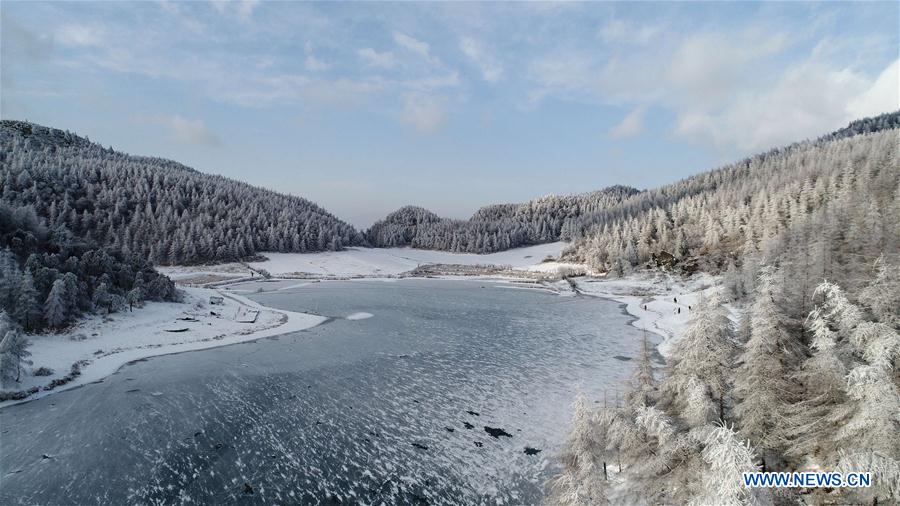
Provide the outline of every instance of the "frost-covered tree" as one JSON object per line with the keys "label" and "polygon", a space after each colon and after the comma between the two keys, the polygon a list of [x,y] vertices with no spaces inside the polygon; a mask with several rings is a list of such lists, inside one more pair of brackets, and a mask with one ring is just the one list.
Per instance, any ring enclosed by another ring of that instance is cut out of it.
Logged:
{"label": "frost-covered tree", "polygon": [[553,479],[549,503],[554,505],[583,506],[608,503],[607,494],[608,481],[605,475],[605,463],[602,458],[606,451],[605,434],[599,433],[603,426],[596,423],[596,415],[591,411],[583,394],[579,394],[574,402],[572,421],[568,438],[562,457],[563,471]]}
{"label": "frost-covered tree", "polygon": [[41,321],[42,313],[38,298],[39,294],[35,286],[33,277],[30,272],[26,271],[22,276],[18,289],[17,296],[15,303],[13,316],[15,320],[27,330],[38,327]]}
{"label": "frost-covered tree", "polygon": [[877,319],[881,322],[900,329],[900,264],[889,265],[882,254],[876,262],[877,273],[873,282],[861,291],[859,298],[860,302],[869,308]]}
{"label": "frost-covered tree", "polygon": [[836,328],[836,335],[843,339],[851,354],[852,367],[846,377],[846,391],[847,401],[844,411],[845,416],[836,431],[835,438],[839,453],[825,456],[827,463],[845,467],[853,467],[861,462],[876,463],[886,487],[854,491],[855,495],[874,501],[886,490],[889,494],[887,499],[897,500],[896,485],[900,480],[900,439],[897,435],[900,424],[900,388],[898,388],[897,361],[900,356],[900,336],[894,328],[884,323],[866,321],[862,310],[849,299],[841,288],[834,284],[826,282],[819,285],[815,293],[823,297],[823,305],[819,310],[823,318]]}
{"label": "frost-covered tree", "polygon": [[740,434],[755,444],[761,454],[764,469],[770,469],[773,461],[781,458],[786,447],[789,414],[792,403],[796,401],[798,389],[790,374],[802,361],[802,342],[791,333],[788,322],[781,310],[782,305],[779,275],[773,267],[767,266],[761,269],[749,315],[751,326],[750,338],[744,346],[739,359],[739,366],[735,375],[735,395],[738,400],[735,411],[740,420]]}
{"label": "frost-covered tree", "polygon": [[794,461],[805,466],[818,466],[821,462],[829,460],[837,450],[837,433],[847,413],[847,398],[845,388],[847,371],[838,346],[836,333],[830,329],[822,308],[816,308],[808,317],[807,326],[812,336],[810,347],[813,353],[792,376],[802,388],[803,394],[798,402],[790,406],[790,419],[786,429],[789,445],[787,453]]}
{"label": "frost-covered tree", "polygon": [[725,309],[716,297],[702,301],[685,331],[672,348],[668,367],[660,388],[663,396],[662,405],[677,415],[686,419],[694,426],[725,418],[731,382],[731,373],[737,349],[734,340],[733,326]]}
{"label": "frost-covered tree", "polygon": [[112,311],[112,297],[106,282],[101,282],[99,286],[94,291],[92,302],[95,307],[108,313]]}
{"label": "frost-covered tree", "polygon": [[63,326],[69,321],[67,288],[64,280],[58,278],[53,284],[45,303],[44,317],[50,327],[59,328]]}
{"label": "frost-covered tree", "polygon": [[0,381],[4,386],[20,381],[23,364],[30,365],[28,358],[31,354],[27,349],[30,343],[23,335],[21,331],[15,323],[11,321],[5,312],[0,311]]}
{"label": "frost-covered tree", "polygon": [[657,384],[654,373],[648,341],[645,333],[642,338],[640,350],[630,379],[628,392],[627,390],[625,398],[627,406],[634,408],[642,406],[650,406],[656,403],[657,389]]}
{"label": "frost-covered tree", "polygon": [[763,496],[752,489],[743,487],[742,473],[758,471],[755,452],[749,441],[741,439],[736,432],[725,424],[721,423],[709,429],[703,444],[701,456],[706,468],[702,478],[702,490],[690,503],[697,505],[740,506],[751,504],[763,504],[767,502]]}

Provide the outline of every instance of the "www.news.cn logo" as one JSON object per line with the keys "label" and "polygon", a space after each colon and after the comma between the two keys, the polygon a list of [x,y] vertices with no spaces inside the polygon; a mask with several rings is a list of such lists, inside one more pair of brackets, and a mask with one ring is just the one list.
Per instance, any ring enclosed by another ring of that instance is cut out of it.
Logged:
{"label": "www.news.cn logo", "polygon": [[871,472],[853,472],[845,474],[837,472],[747,472],[742,474],[744,487],[749,488],[853,488],[871,487]]}

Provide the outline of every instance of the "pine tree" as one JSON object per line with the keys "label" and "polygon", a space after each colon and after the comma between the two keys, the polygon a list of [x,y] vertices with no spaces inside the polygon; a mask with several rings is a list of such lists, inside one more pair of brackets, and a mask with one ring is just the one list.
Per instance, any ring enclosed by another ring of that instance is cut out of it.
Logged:
{"label": "pine tree", "polygon": [[858,299],[870,309],[875,317],[881,322],[900,329],[900,265],[889,265],[882,254],[876,262],[877,275],[871,284],[861,291]]}
{"label": "pine tree", "polygon": [[580,393],[575,400],[571,427],[565,449],[562,456],[563,468],[562,472],[554,478],[549,504],[564,506],[587,506],[607,503],[606,490],[608,483],[604,475],[605,465],[601,457],[605,453],[604,434],[598,434],[594,415],[589,408],[586,399]]}
{"label": "pine tree", "polygon": [[816,308],[810,314],[807,325],[812,335],[811,348],[812,354],[792,376],[803,389],[802,399],[790,407],[791,415],[787,430],[789,440],[788,455],[796,461],[820,467],[833,461],[833,456],[837,450],[837,433],[847,414],[847,400],[845,389],[847,369],[840,357],[835,333],[830,328],[821,308]]}
{"label": "pine tree", "polygon": [[629,389],[625,396],[626,404],[634,409],[643,406],[652,406],[655,402],[657,394],[657,385],[655,380],[646,331],[642,337],[641,348],[630,380]]}
{"label": "pine tree", "polygon": [[702,489],[698,495],[691,503],[697,505],[742,506],[749,504],[761,504],[761,496],[753,490],[743,486],[742,477],[743,473],[758,471],[755,453],[749,441],[741,440],[736,432],[723,423],[711,429],[703,442],[702,459],[706,466],[702,479]]}
{"label": "pine tree", "polygon": [[112,309],[111,300],[111,295],[108,286],[106,282],[101,282],[94,292],[92,299],[94,307],[101,309],[107,313],[110,313]]}
{"label": "pine tree", "polygon": [[762,455],[764,470],[772,460],[781,457],[787,444],[786,430],[788,426],[789,408],[796,398],[797,388],[789,374],[799,366],[801,359],[800,343],[790,333],[787,322],[776,299],[781,293],[778,273],[769,265],[760,270],[750,314],[752,325],[749,341],[745,345],[739,360],[740,364],[736,374],[735,393],[739,400],[736,406],[736,413],[740,419],[740,434],[758,446]]}
{"label": "pine tree", "polygon": [[30,366],[31,362],[27,359],[31,354],[27,349],[30,343],[22,334],[17,325],[11,321],[5,312],[0,311],[0,383],[6,385],[20,381],[23,363]]}
{"label": "pine tree", "polygon": [[718,419],[725,419],[725,411],[730,389],[731,373],[736,352],[732,326],[725,309],[717,299],[701,301],[684,333],[672,348],[669,367],[660,387],[663,406],[679,416],[691,419],[694,426]]}
{"label": "pine tree", "polygon": [[53,328],[59,328],[65,325],[69,320],[69,315],[67,312],[67,293],[65,282],[61,279],[56,279],[53,283],[45,304],[44,315],[48,325]]}
{"label": "pine tree", "polygon": [[30,272],[25,271],[21,280],[18,291],[18,300],[13,315],[14,319],[27,330],[33,329],[38,327],[42,316],[40,306],[38,300],[38,292],[35,287],[34,283],[34,279]]}

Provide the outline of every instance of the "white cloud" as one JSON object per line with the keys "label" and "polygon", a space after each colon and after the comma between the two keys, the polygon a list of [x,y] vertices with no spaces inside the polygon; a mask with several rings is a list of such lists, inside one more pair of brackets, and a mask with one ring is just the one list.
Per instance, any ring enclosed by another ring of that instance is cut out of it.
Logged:
{"label": "white cloud", "polygon": [[866,117],[900,109],[900,58],[891,64],[883,71],[870,88],[851,101],[848,106],[848,112],[854,117]]}
{"label": "white cloud", "polygon": [[89,26],[73,24],[67,24],[59,28],[55,34],[55,39],[64,45],[73,46],[100,46],[103,40],[97,29]]}
{"label": "white cloud", "polygon": [[898,92],[897,61],[893,62],[876,78],[871,78],[847,68],[834,68],[824,63],[811,59],[795,65],[769,87],[745,90],[739,93],[721,109],[706,111],[696,108],[683,108],[678,115],[676,133],[691,140],[703,143],[711,143],[721,149],[735,147],[747,153],[760,151],[807,138],[813,138],[840,127],[855,119],[898,109]]}
{"label": "white cloud", "polygon": [[170,128],[172,137],[177,142],[191,145],[210,146],[217,146],[221,143],[218,138],[211,130],[207,128],[203,121],[198,119],[194,120],[187,119],[179,115],[175,115],[170,117],[162,118],[162,122]]}
{"label": "white cloud", "polygon": [[493,83],[497,82],[502,77],[503,69],[495,60],[491,55],[487,54],[482,45],[478,41],[464,36],[460,41],[460,49],[481,71],[483,78],[487,81]]}
{"label": "white cloud", "polygon": [[621,139],[637,135],[643,131],[643,123],[644,107],[638,107],[624,117],[622,121],[611,129],[610,130],[610,136],[615,139]]}
{"label": "white cloud", "polygon": [[757,39],[755,29],[736,34],[727,34],[719,32],[700,33],[692,34],[681,41],[670,61],[665,76],[668,85],[674,88],[681,95],[680,99],[694,104],[712,106],[732,97],[735,89],[753,82],[752,70],[762,59],[777,53],[784,49],[787,42],[786,36],[778,33],[769,33],[766,37]]}
{"label": "white cloud", "polygon": [[428,60],[432,59],[430,52],[430,45],[426,42],[421,41],[398,31],[393,31],[393,40],[400,46],[423,57]]}
{"label": "white cloud", "polygon": [[373,49],[368,47],[357,50],[357,54],[367,65],[382,68],[393,68],[396,64],[396,59],[393,53],[389,51],[382,52],[380,53]]}
{"label": "white cloud", "polygon": [[633,25],[619,19],[610,19],[599,31],[600,38],[608,43],[618,43],[645,44],[651,41],[660,31],[660,27],[647,25],[641,26]]}
{"label": "white cloud", "polygon": [[445,99],[438,97],[433,97],[421,94],[410,94],[406,97],[404,110],[402,116],[403,121],[411,125],[417,130],[424,133],[432,133],[437,131],[441,126],[445,119]]}
{"label": "white cloud", "polygon": [[305,44],[305,51],[306,57],[305,64],[305,68],[310,71],[320,71],[330,69],[330,65],[318,59],[315,55],[311,42],[307,41]]}

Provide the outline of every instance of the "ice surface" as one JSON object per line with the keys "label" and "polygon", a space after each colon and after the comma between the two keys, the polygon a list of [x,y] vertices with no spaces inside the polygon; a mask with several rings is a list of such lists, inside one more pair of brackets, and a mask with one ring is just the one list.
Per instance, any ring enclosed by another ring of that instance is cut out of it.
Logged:
{"label": "ice surface", "polygon": [[[613,401],[630,364],[614,357],[634,355],[640,334],[617,303],[594,297],[557,295],[538,290],[500,290],[499,284],[485,281],[403,280],[392,284],[373,281],[321,282],[290,290],[273,289],[251,295],[259,303],[289,311],[339,315],[367,312],[378,317],[357,321],[337,318],[327,324],[268,340],[152,359],[125,367],[102,382],[0,410],[0,427],[17,427],[15,437],[4,435],[0,455],[0,504],[231,503],[242,500],[257,503],[311,503],[333,497],[345,502],[397,504],[423,500],[433,504],[531,504],[539,502],[566,433],[571,400],[580,387],[594,402]],[[512,437],[492,437],[498,428]]]}

